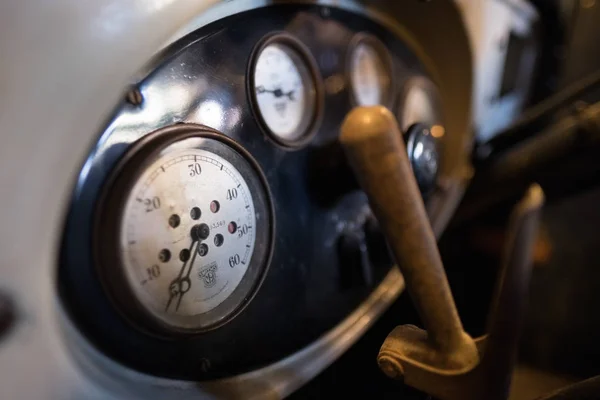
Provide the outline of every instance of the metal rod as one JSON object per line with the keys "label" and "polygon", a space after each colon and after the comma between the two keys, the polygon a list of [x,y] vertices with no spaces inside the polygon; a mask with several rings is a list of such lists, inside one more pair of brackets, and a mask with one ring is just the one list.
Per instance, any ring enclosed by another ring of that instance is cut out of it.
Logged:
{"label": "metal rod", "polygon": [[[563,176],[571,170],[567,169],[567,160],[576,161],[600,148],[600,102],[581,109],[578,113],[565,117],[553,124],[536,137],[524,142],[480,167],[464,197],[463,202],[455,214],[453,224],[457,225],[475,218],[492,207],[514,196],[522,191],[534,181],[539,182],[545,189],[549,189],[545,184],[555,176]],[[584,164],[579,168],[574,168],[571,173],[573,181],[583,181],[585,177],[597,175],[597,167],[593,164]]]}
{"label": "metal rod", "polygon": [[544,202],[544,193],[539,185],[535,184],[530,186],[524,197],[513,209],[509,223],[508,235],[502,267],[498,281],[495,299],[491,309],[491,315],[488,326],[488,335],[484,353],[481,363],[478,367],[477,384],[478,389],[472,398],[483,398],[491,400],[508,398],[512,374],[517,355],[518,343],[523,317],[524,317],[532,267],[532,254],[537,234],[541,210]]}
{"label": "metal rod", "polygon": [[526,110],[516,122],[490,140],[487,145],[491,146],[492,153],[502,152],[516,143],[529,138],[539,132],[541,123],[547,121],[549,117],[554,117],[558,110],[567,106],[577,100],[578,98],[600,85],[600,69],[583,78],[571,84],[567,87],[549,98]]}

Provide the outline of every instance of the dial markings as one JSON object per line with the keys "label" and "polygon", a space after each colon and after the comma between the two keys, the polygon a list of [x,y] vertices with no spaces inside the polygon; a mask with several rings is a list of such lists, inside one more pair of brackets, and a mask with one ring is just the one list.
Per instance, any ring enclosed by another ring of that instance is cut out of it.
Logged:
{"label": "dial markings", "polygon": [[316,111],[315,82],[305,59],[296,48],[282,43],[274,43],[268,45],[261,50],[256,60],[253,73],[256,104],[263,121],[272,134],[277,138],[288,141],[294,141],[304,135],[308,124],[313,118]]}
{"label": "dial markings", "polygon": [[[131,200],[126,203],[122,225],[125,240],[125,272],[140,300],[155,316],[168,315],[191,316],[202,314],[215,308],[231,295],[243,278],[254,248],[255,235],[247,230],[239,236],[237,222],[234,234],[229,235],[227,221],[244,221],[243,226],[252,226],[256,218],[251,192],[243,177],[228,161],[213,153],[199,149],[179,150],[155,162],[133,187]],[[198,163],[202,171],[201,175],[190,177],[189,163]],[[202,226],[208,228],[205,233],[193,235],[194,228]],[[152,212],[147,212],[148,200],[157,198]],[[181,266],[185,265],[183,276],[175,282]],[[209,207],[210,212],[201,213],[202,204]],[[235,268],[230,268],[230,257],[236,264]]]}

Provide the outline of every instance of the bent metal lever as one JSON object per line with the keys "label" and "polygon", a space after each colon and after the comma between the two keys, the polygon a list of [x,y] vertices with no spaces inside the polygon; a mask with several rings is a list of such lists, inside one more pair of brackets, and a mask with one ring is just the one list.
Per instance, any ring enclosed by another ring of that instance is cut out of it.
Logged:
{"label": "bent metal lever", "polygon": [[393,115],[383,106],[354,108],[347,117],[341,129],[340,141],[361,186],[368,196],[371,207],[381,226],[397,262],[405,278],[407,288],[424,324],[426,331],[414,326],[398,326],[389,334],[380,350],[378,361],[380,368],[390,377],[404,379],[405,383],[442,399],[499,399],[506,398],[522,313],[522,305],[529,278],[532,238],[536,230],[539,210],[543,201],[543,194],[538,185],[532,186],[524,200],[516,207],[510,224],[512,228],[505,258],[504,269],[497,291],[495,311],[489,326],[492,330],[489,336],[494,342],[491,350],[484,353],[486,338],[474,340],[464,331],[455,306],[436,243],[417,184],[413,175],[401,134]]}

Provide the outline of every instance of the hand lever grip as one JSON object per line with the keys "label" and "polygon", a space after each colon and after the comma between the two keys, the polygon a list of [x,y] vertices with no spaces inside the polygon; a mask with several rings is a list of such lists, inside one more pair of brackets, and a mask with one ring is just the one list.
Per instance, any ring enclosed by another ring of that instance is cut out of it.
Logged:
{"label": "hand lever grip", "polygon": [[[436,241],[427,216],[421,195],[409,162],[405,146],[394,116],[383,106],[355,108],[347,117],[342,126],[340,140],[348,158],[361,186],[368,196],[371,207],[381,226],[405,279],[408,290],[427,331],[427,346],[423,361],[437,365],[444,358],[444,364],[453,369],[462,369],[472,367],[478,363],[478,353],[474,342],[464,331],[455,306],[438,250]],[[390,365],[381,365],[389,373]]]}
{"label": "hand lever grip", "polygon": [[540,187],[534,184],[513,210],[508,230],[509,238],[488,329],[488,336],[474,340],[464,331],[455,306],[421,196],[409,163],[402,137],[394,117],[386,108],[378,107],[357,107],[347,117],[342,126],[340,140],[357,178],[366,193],[402,272],[410,295],[418,310],[427,331],[411,326],[398,326],[388,335],[379,352],[378,362],[382,370],[392,378],[404,378],[405,383],[445,400],[506,399],[516,353],[519,327],[524,311],[524,304],[531,268],[531,255],[544,195]]}

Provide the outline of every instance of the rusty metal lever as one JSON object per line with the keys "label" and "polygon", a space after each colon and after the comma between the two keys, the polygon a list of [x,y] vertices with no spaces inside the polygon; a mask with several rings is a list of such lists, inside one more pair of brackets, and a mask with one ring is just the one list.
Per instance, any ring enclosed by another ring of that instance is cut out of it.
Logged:
{"label": "rusty metal lever", "polygon": [[380,350],[378,361],[381,369],[390,377],[404,379],[405,383],[442,399],[484,399],[506,398],[487,392],[487,388],[501,386],[497,381],[504,382],[512,369],[512,356],[505,354],[506,349],[513,352],[516,345],[515,318],[520,321],[521,311],[510,308],[515,305],[520,306],[524,291],[528,283],[532,232],[536,231],[537,213],[543,201],[543,193],[537,184],[515,211],[512,225],[520,240],[513,239],[507,251],[507,262],[498,296],[496,317],[492,318],[489,349],[484,352],[486,338],[474,340],[464,331],[455,306],[436,243],[417,184],[411,169],[404,144],[394,116],[383,106],[355,108],[347,117],[342,127],[340,140],[359,182],[369,198],[370,205],[380,224],[406,281],[407,288],[425,326],[426,331],[414,326],[398,326],[388,336]]}

